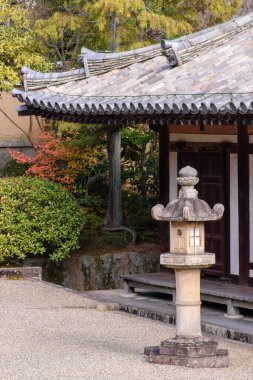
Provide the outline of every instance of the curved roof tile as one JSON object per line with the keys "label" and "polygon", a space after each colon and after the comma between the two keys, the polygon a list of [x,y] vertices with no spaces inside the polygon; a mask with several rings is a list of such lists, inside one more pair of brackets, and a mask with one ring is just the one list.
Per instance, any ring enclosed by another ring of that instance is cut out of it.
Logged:
{"label": "curved roof tile", "polygon": [[[88,64],[95,62],[97,66],[104,62],[107,72],[94,75],[84,78],[87,73],[84,68],[63,73],[40,74],[23,67],[23,72],[26,76],[26,84],[34,85],[35,90],[26,91],[15,89],[13,93],[22,102],[26,103],[29,112],[47,113],[47,117],[63,114],[78,120],[85,116],[96,122],[95,116],[100,117],[104,116],[108,119],[109,115],[116,117],[134,117],[139,120],[146,120],[151,116],[152,118],[181,115],[229,115],[253,113],[253,83],[252,68],[253,46],[253,13],[206,30],[168,42],[164,41],[162,45],[166,55],[171,49],[179,54],[183,64],[172,69],[171,64],[165,61],[163,55],[152,56],[157,53],[161,54],[162,50],[158,45],[121,53],[96,53],[86,49],[82,49],[82,55],[86,56]],[[128,66],[107,70],[112,61],[112,67],[128,62]],[[143,61],[130,64],[131,59],[140,59],[140,55]],[[42,84],[46,87],[40,90],[35,87]]]}

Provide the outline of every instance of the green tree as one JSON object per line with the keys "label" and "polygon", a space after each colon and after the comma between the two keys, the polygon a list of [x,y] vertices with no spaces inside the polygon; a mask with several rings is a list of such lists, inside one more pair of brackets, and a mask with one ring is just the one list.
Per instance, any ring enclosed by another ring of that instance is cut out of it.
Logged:
{"label": "green tree", "polygon": [[107,41],[107,48],[111,51],[134,48],[148,44],[150,44],[148,32],[151,28],[154,30],[158,30],[164,35],[170,36],[180,34],[191,32],[190,24],[189,26],[184,20],[177,22],[167,14],[166,16],[161,12],[157,14],[155,6],[152,10],[146,6],[145,1],[141,0],[126,0],[120,2],[116,0],[97,0],[87,2],[86,8],[90,18],[94,20],[98,29]]}
{"label": "green tree", "polygon": [[0,80],[0,91],[9,91],[14,85],[19,83],[18,72],[23,64],[37,70],[45,70],[47,71],[51,69],[51,64],[45,60],[44,54],[46,50],[37,40],[34,33],[31,28],[27,15],[27,9],[21,4],[14,4],[7,0],[0,0]]}
{"label": "green tree", "polygon": [[86,33],[87,14],[84,8],[84,2],[80,0],[76,0],[72,1],[45,1],[44,4],[43,10],[47,9],[46,17],[40,18],[35,21],[34,29],[41,42],[46,46],[53,61],[61,61],[62,69],[65,70],[71,68],[77,63],[76,59],[79,53],[81,44],[83,44]]}
{"label": "green tree", "polygon": [[172,38],[184,34],[190,33],[196,30],[224,21],[239,11],[243,0],[184,0],[180,1],[176,0],[127,0],[123,1],[111,0],[96,0],[87,2],[86,8],[90,18],[94,20],[98,29],[107,40],[107,46],[112,52],[118,49],[125,50],[153,43],[156,38]]}
{"label": "green tree", "polygon": [[221,22],[223,22],[239,12],[243,2],[242,0],[185,0],[181,1],[175,0],[145,0],[146,5],[150,10],[171,18],[178,23],[185,22],[192,33],[192,31],[205,28]]}
{"label": "green tree", "polygon": [[81,0],[43,0],[45,1],[36,2],[29,14],[34,21],[34,29],[39,39],[46,47],[50,58],[55,62],[60,62],[63,70],[68,70],[78,65],[78,57],[81,46],[86,46],[91,49],[96,50],[103,50],[107,48],[105,40],[105,35],[98,30],[96,20],[90,16],[87,6],[88,2]]}

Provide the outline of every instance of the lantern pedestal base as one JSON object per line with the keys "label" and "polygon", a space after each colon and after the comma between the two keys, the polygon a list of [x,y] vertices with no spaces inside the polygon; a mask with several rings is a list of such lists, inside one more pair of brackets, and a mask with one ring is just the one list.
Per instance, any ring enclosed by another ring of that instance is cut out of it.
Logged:
{"label": "lantern pedestal base", "polygon": [[178,337],[161,342],[160,346],[146,347],[144,352],[149,358],[149,362],[152,363],[170,365],[183,366],[193,368],[219,368],[228,367],[229,365],[228,351],[224,350],[218,349],[218,343],[214,340],[201,337]]}

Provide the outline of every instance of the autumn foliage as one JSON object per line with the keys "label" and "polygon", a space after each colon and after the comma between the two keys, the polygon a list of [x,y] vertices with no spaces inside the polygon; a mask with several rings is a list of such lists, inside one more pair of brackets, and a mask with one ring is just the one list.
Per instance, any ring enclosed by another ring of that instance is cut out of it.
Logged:
{"label": "autumn foliage", "polygon": [[75,190],[79,177],[87,177],[91,175],[97,162],[99,155],[95,147],[90,147],[88,146],[81,150],[78,147],[68,146],[67,141],[62,141],[59,136],[56,135],[49,131],[43,131],[33,145],[35,152],[34,156],[28,156],[21,152],[17,152],[10,149],[9,152],[13,159],[20,164],[29,164],[29,168],[27,169],[25,174],[30,176],[37,177],[61,184],[65,188],[72,190]]}

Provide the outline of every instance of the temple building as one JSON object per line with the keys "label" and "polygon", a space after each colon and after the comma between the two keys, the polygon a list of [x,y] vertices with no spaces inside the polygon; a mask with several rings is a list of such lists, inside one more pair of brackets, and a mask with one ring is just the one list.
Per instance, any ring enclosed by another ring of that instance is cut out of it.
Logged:
{"label": "temple building", "polygon": [[[23,87],[14,89],[13,93],[23,104],[17,108],[20,115],[39,115],[46,118],[80,123],[116,126],[136,125],[146,123],[159,134],[160,150],[160,201],[164,206],[171,200],[177,198],[177,187],[176,180],[178,169],[188,165],[197,169],[200,180],[198,190],[200,198],[205,200],[211,206],[219,202],[225,206],[224,218],[218,222],[208,222],[206,229],[206,252],[216,252],[216,265],[206,271],[207,275],[222,278],[230,278],[242,285],[253,285],[253,88],[253,12],[245,16],[235,18],[223,24],[172,40],[164,40],[159,44],[126,52],[112,53],[99,53],[83,48],[80,56],[82,68],[60,73],[43,73],[35,72],[26,67],[22,68]],[[167,252],[169,245],[168,227],[164,222],[165,227],[161,228],[160,239],[161,252]]]}

